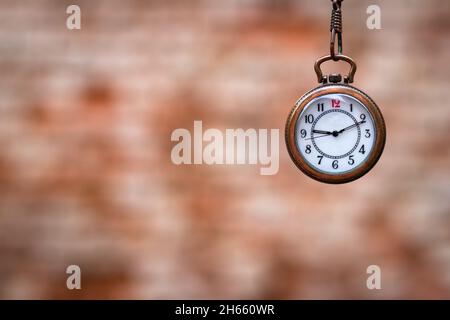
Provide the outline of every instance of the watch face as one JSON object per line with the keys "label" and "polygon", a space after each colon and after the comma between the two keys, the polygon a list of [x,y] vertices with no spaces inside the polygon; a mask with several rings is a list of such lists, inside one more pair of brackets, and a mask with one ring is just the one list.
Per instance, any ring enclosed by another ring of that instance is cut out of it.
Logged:
{"label": "watch face", "polygon": [[364,163],[371,153],[376,135],[376,128],[371,114],[361,102],[349,95],[337,93],[333,93],[320,96],[311,100],[302,111],[296,123],[295,134],[296,145],[301,155],[309,165],[319,172],[333,175],[340,174],[354,170]]}
{"label": "watch face", "polygon": [[286,142],[289,153],[293,161],[299,169],[309,176],[319,181],[329,183],[345,183],[359,178],[369,171],[376,163],[383,152],[386,135],[384,120],[380,111],[373,100],[363,92],[356,88],[345,84],[326,84],[312,90],[299,99],[289,115],[286,125]]}

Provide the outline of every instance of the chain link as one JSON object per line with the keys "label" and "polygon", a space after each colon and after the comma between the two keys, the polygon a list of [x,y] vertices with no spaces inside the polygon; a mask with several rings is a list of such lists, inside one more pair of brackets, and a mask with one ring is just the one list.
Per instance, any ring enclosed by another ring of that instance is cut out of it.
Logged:
{"label": "chain link", "polygon": [[[330,54],[333,60],[337,61],[337,55],[343,55],[342,34],[342,17],[341,4],[343,0],[332,0],[332,8],[330,28],[331,35],[330,42]],[[337,38],[338,51],[336,55],[335,45],[336,39]]]}

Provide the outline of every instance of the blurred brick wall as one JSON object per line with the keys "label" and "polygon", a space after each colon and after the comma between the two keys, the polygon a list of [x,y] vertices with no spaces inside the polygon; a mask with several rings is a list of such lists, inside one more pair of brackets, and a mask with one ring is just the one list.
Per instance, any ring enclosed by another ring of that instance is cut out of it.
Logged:
{"label": "blurred brick wall", "polygon": [[[279,128],[281,133],[289,110],[299,96],[316,85],[313,62],[328,51],[330,2],[325,0],[143,1],[1,1],[0,6],[0,298],[450,298],[450,135],[449,91],[450,9],[448,0],[344,1],[344,51],[359,62],[355,84],[374,98],[383,111],[389,136],[384,154],[377,166],[365,177],[348,185],[330,186],[315,182],[302,175],[291,162],[280,140],[280,170],[277,176],[260,176],[256,166],[174,166],[170,160],[170,133],[177,128],[192,128],[193,120],[203,120],[204,127],[229,128]],[[75,3],[82,7],[82,31],[66,30],[66,6]],[[67,291],[65,268],[72,263],[82,268],[82,291]],[[370,31],[365,27],[367,5],[378,4],[382,7],[382,30]],[[366,289],[366,267],[375,263],[382,268],[382,291]]]}

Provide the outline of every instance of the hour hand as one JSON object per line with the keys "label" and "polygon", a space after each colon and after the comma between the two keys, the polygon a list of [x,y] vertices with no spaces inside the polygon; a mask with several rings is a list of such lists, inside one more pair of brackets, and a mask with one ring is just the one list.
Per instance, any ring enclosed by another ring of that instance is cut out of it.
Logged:
{"label": "hour hand", "polygon": [[333,133],[329,131],[319,130],[312,130],[313,133],[324,134],[332,135],[331,134]]}

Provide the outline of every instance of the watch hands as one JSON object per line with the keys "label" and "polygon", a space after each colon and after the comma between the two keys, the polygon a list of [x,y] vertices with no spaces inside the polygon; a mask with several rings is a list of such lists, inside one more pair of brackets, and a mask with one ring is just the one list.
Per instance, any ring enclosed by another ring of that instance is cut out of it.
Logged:
{"label": "watch hands", "polygon": [[344,128],[338,131],[338,134],[343,132],[347,130],[357,126],[366,122],[366,120],[363,120],[354,124]]}
{"label": "watch hands", "polygon": [[312,133],[316,133],[323,134],[323,135],[313,137],[313,136],[309,138],[305,138],[304,140],[309,140],[323,137],[327,136],[332,135],[335,137],[336,137],[341,133],[342,133],[347,130],[357,126],[366,122],[366,120],[363,120],[361,121],[346,127],[338,131],[332,131],[316,130],[312,130]]}

